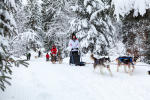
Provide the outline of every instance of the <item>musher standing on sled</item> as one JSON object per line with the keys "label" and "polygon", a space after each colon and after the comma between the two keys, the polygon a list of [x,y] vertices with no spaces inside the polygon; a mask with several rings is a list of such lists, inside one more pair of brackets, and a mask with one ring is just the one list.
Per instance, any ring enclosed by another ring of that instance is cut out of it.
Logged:
{"label": "musher standing on sled", "polygon": [[51,50],[51,59],[53,60],[51,60],[54,64],[56,61],[56,59],[57,49],[55,45],[54,44]]}
{"label": "musher standing on sled", "polygon": [[71,38],[69,42],[70,58],[70,62],[68,63],[78,65],[80,62],[80,55],[78,55],[79,43],[78,39],[77,39],[75,34],[73,33]]}

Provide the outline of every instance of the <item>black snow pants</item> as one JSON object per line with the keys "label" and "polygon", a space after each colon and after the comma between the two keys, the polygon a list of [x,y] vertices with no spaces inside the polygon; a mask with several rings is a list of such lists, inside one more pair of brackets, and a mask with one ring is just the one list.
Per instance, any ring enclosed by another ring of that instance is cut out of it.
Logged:
{"label": "black snow pants", "polygon": [[79,56],[78,51],[71,51],[70,54],[70,64],[75,64],[76,65],[80,64],[80,54]]}

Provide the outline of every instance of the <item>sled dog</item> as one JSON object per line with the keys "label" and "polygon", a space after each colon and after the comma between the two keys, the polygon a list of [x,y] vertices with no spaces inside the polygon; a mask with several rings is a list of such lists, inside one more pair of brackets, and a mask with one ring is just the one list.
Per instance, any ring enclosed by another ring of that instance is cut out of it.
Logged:
{"label": "sled dog", "polygon": [[37,57],[39,56],[35,56],[35,59],[39,58]]}
{"label": "sled dog", "polygon": [[104,68],[108,68],[107,69],[112,77],[112,73],[110,67],[110,58],[108,57],[109,58],[105,57],[99,59],[95,58],[93,54],[91,56],[92,61],[93,59],[94,61],[93,65],[94,69],[98,67],[100,68],[100,73],[103,74],[103,73],[102,69]]}
{"label": "sled dog", "polygon": [[56,62],[56,55],[55,54],[51,54],[51,61],[54,65]]}
{"label": "sled dog", "polygon": [[[128,73],[131,75],[131,74],[134,70],[135,69],[134,65],[136,62],[138,58],[139,57],[136,57],[132,58],[134,57],[123,56],[122,57],[118,57],[116,60],[117,64],[117,72],[119,72],[119,67],[122,65],[124,65],[124,70],[127,74]],[[127,68],[128,66],[128,72],[127,73],[126,66]],[[132,71],[131,69],[132,66]]]}
{"label": "sled dog", "polygon": [[61,53],[62,52],[58,51],[58,60],[59,64],[61,64],[63,60],[62,57]]}

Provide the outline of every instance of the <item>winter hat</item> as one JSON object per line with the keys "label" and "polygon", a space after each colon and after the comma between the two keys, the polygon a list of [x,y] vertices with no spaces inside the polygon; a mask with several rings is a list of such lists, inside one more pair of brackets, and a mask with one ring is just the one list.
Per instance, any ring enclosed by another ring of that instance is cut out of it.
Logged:
{"label": "winter hat", "polygon": [[77,39],[75,33],[72,34],[72,39],[73,41],[73,37],[74,35],[76,40]]}

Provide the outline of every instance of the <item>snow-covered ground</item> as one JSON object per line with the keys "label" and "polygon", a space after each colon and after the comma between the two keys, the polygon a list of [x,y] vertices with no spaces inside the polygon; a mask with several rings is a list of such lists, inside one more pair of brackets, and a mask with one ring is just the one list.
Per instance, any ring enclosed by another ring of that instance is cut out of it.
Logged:
{"label": "snow-covered ground", "polygon": [[[0,100],[149,100],[150,94],[150,76],[146,74],[149,69],[149,65],[142,63],[137,63],[136,68],[132,76],[131,76],[126,73],[124,73],[123,67],[120,68],[120,72],[116,72],[116,65],[114,64],[111,65],[111,69],[113,74],[113,77],[110,76],[108,72],[104,68],[104,75],[100,74],[98,69],[97,68],[94,72],[93,69],[92,64],[88,64],[85,66],[79,67],[81,66],[69,66],[68,62],[68,58],[64,60],[63,64],[52,64],[51,62],[47,62],[46,63],[45,58],[40,58],[36,59],[32,58],[30,62],[29,60],[30,66],[27,68],[23,67],[17,68],[13,68],[14,73],[13,73],[11,82],[13,86],[7,86],[7,88],[4,92],[0,91]],[[91,62],[90,58],[86,57],[82,59],[87,62]]]}

